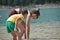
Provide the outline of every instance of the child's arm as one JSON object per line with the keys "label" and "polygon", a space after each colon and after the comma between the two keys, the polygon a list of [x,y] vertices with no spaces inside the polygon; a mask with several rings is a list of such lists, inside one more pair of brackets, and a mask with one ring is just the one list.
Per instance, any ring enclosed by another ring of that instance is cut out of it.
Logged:
{"label": "child's arm", "polygon": [[30,39],[29,38],[30,26],[30,12],[28,10],[28,13],[26,21],[26,40]]}
{"label": "child's arm", "polygon": [[21,18],[17,18],[15,22],[15,26],[14,31],[17,31],[17,29],[16,29],[18,24],[18,20]]}

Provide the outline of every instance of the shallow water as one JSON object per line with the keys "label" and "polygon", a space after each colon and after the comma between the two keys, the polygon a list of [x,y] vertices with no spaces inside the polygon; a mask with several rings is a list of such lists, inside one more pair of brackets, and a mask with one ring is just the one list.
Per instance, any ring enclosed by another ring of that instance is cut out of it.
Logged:
{"label": "shallow water", "polygon": [[[60,23],[60,8],[43,8],[45,9],[40,9],[40,16],[37,20],[31,19],[31,24],[34,23],[42,23],[49,22],[53,22],[54,24],[55,21],[59,21]],[[0,18],[0,25],[5,25],[6,20],[8,17],[10,10],[11,9],[7,9],[3,10],[0,10],[0,16],[2,16],[2,18]]]}

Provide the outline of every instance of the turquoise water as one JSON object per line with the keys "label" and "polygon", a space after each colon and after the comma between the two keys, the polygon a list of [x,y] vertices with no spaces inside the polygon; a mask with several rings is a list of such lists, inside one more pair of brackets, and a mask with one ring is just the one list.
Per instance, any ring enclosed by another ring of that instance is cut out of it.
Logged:
{"label": "turquoise water", "polygon": [[[40,11],[41,15],[40,15],[39,19],[36,20],[32,19],[31,20],[31,24],[34,23],[32,24],[36,23],[40,23],[51,22],[56,22],[56,21],[60,22],[60,8],[44,8],[46,9],[41,9]],[[6,9],[4,10],[0,10],[0,16],[2,16],[2,18],[0,18],[0,26],[6,25],[5,24],[6,20],[8,17],[8,15],[10,11],[10,9]]]}

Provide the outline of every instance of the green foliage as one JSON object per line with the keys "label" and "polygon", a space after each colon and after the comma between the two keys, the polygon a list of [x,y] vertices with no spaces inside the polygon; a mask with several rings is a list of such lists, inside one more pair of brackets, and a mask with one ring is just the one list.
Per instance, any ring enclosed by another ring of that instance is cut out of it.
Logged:
{"label": "green foliage", "polygon": [[60,2],[60,0],[0,0],[0,5],[4,5],[15,6],[24,6],[34,4],[40,4],[51,3],[56,3]]}

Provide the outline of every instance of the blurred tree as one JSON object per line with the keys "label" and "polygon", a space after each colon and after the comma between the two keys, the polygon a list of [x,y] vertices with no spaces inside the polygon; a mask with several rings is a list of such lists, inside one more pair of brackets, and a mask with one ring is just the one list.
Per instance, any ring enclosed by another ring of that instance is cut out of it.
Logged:
{"label": "blurred tree", "polygon": [[45,2],[45,0],[34,0],[33,3],[34,4],[44,4]]}
{"label": "blurred tree", "polygon": [[48,0],[45,0],[45,3],[48,3]]}
{"label": "blurred tree", "polygon": [[2,5],[7,5],[7,0],[1,0],[0,1],[2,1]]}
{"label": "blurred tree", "polygon": [[7,0],[7,4],[11,6],[13,5],[13,0]]}
{"label": "blurred tree", "polygon": [[37,0],[33,0],[33,4],[36,4]]}
{"label": "blurred tree", "polygon": [[59,1],[60,3],[60,0],[56,0]]}
{"label": "blurred tree", "polygon": [[[26,0],[24,1],[25,2],[25,5],[28,5],[31,4],[31,0]],[[25,1],[26,1],[26,2]]]}
{"label": "blurred tree", "polygon": [[13,1],[15,0],[10,0],[10,5],[13,5]]}
{"label": "blurred tree", "polygon": [[0,5],[2,5],[2,0],[0,0]]}
{"label": "blurred tree", "polygon": [[20,5],[20,0],[17,0],[17,4],[15,5]]}
{"label": "blurred tree", "polygon": [[29,0],[22,0],[21,6],[22,5],[23,6],[28,4],[26,2]]}
{"label": "blurred tree", "polygon": [[53,2],[51,3],[56,3],[57,0],[50,0]]}
{"label": "blurred tree", "polygon": [[52,0],[49,0],[46,2],[51,3]]}
{"label": "blurred tree", "polygon": [[56,3],[59,3],[60,1],[60,0],[56,0]]}
{"label": "blurred tree", "polygon": [[38,0],[37,3],[40,4],[45,4],[45,0]]}
{"label": "blurred tree", "polygon": [[30,4],[32,4],[34,0],[30,0]]}
{"label": "blurred tree", "polygon": [[0,0],[0,5],[5,5],[16,6],[20,6],[18,5],[23,6],[33,4],[41,4],[50,3],[54,3],[58,2],[56,3],[60,2],[60,0]]}
{"label": "blurred tree", "polygon": [[23,0],[20,0],[20,1],[19,5],[22,6]]}
{"label": "blurred tree", "polygon": [[14,6],[18,5],[17,4],[17,0],[14,0],[13,3]]}

